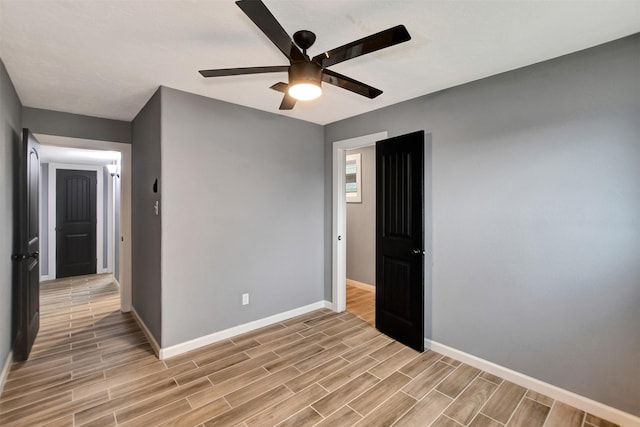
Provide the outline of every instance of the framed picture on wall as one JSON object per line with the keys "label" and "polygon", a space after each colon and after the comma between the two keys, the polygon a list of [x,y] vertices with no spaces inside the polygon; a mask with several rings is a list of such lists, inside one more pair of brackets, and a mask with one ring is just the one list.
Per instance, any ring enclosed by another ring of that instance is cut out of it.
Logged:
{"label": "framed picture on wall", "polygon": [[346,173],[345,177],[346,189],[346,203],[362,203],[361,170],[361,156],[360,152],[355,154],[346,155]]}

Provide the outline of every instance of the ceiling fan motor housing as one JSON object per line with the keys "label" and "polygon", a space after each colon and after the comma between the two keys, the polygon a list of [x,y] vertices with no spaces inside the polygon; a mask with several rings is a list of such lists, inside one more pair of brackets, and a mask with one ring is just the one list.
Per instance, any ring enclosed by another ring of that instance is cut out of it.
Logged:
{"label": "ceiling fan motor housing", "polygon": [[322,69],[319,65],[309,61],[310,62],[293,62],[290,67],[288,72],[289,78],[289,85],[304,83],[310,83],[319,86],[321,85],[322,75]]}
{"label": "ceiling fan motor housing", "polygon": [[293,39],[297,46],[299,47],[306,53],[307,49],[313,45],[316,39],[316,35],[312,32],[308,30],[300,30],[293,34]]}

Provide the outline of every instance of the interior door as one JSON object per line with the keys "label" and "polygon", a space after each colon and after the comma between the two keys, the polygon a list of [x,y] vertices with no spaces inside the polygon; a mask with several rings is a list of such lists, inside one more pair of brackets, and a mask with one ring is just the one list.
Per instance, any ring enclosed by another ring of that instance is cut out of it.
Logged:
{"label": "interior door", "polygon": [[61,278],[96,273],[96,203],[97,179],[95,171],[57,169],[56,174],[56,277]]}
{"label": "interior door", "polygon": [[376,151],[376,328],[398,341],[419,351],[424,351],[424,169],[424,131],[413,133],[377,142]]}
{"label": "interior door", "polygon": [[28,129],[23,129],[23,135],[22,144],[18,152],[16,183],[17,183],[15,229],[17,237],[15,241],[13,259],[13,342],[14,360],[19,361],[26,360],[32,347],[39,329],[39,200],[39,189],[40,153],[39,144]]}

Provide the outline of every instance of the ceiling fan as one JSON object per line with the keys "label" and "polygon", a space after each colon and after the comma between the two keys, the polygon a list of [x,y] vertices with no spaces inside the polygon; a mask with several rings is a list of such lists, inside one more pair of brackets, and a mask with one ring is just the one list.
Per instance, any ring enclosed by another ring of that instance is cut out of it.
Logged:
{"label": "ceiling fan", "polygon": [[297,100],[313,100],[322,94],[321,82],[328,83],[372,99],[380,95],[383,91],[328,69],[332,65],[410,40],[411,38],[407,30],[402,24],[322,53],[311,58],[307,55],[307,51],[316,40],[315,34],[308,30],[301,30],[294,33],[292,40],[261,0],[240,0],[235,2],[243,11],[289,60],[290,65],[200,70],[200,74],[205,77],[211,77],[278,72],[288,72],[288,83],[278,82],[270,88],[285,94],[279,110],[289,110],[293,108]]}

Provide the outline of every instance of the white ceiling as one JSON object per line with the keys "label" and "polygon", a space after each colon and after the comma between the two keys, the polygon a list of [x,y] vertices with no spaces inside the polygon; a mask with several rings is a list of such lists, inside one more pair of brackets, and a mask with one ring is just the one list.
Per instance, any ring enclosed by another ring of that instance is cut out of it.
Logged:
{"label": "white ceiling", "polygon": [[267,6],[289,34],[301,29],[313,30],[318,38],[309,52],[311,56],[398,24],[405,24],[413,38],[409,42],[336,65],[331,69],[384,90],[374,101],[326,84],[322,98],[307,103],[299,102],[293,111],[278,111],[282,95],[268,88],[274,83],[288,79],[285,73],[203,79],[196,71],[200,69],[275,65],[288,65],[285,58],[231,0],[0,0],[0,53],[23,104],[27,106],[131,121],[160,84],[173,88],[321,124],[325,124],[429,93],[611,41],[640,31],[640,1],[598,0],[583,1],[533,0],[404,1],[398,0],[264,0]]}

